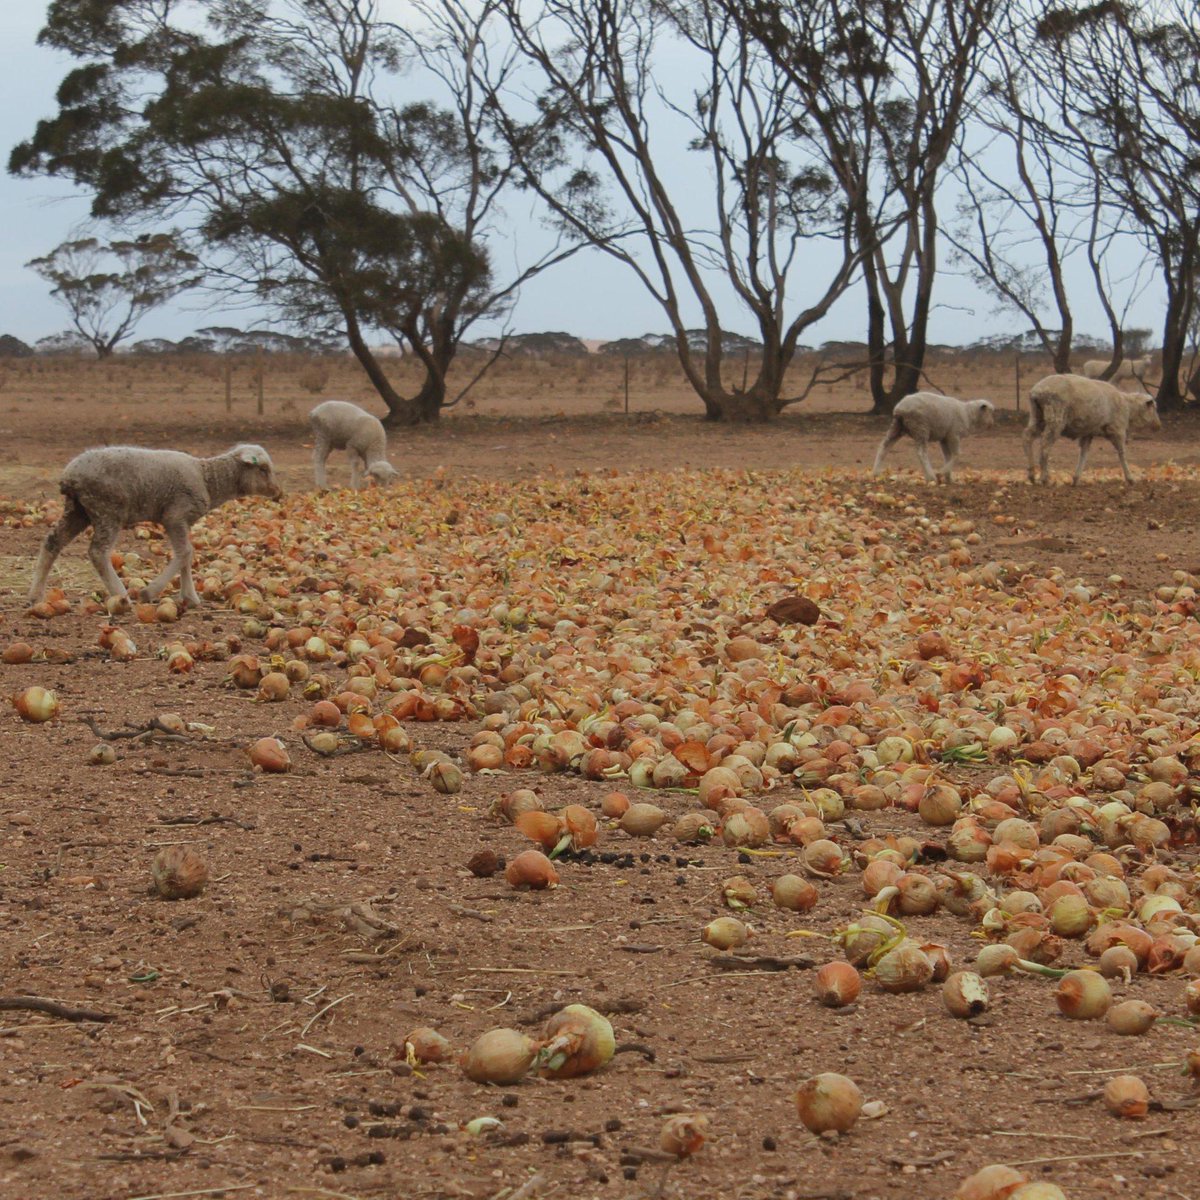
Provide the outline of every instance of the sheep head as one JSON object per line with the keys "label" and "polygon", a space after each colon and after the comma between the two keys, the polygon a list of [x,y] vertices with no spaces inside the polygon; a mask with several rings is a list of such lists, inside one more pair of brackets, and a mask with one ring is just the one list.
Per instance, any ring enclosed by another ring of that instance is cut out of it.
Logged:
{"label": "sheep head", "polygon": [[261,495],[278,500],[282,495],[282,490],[274,474],[272,461],[268,453],[262,446],[255,444],[240,444],[230,451],[230,456],[238,462],[240,469],[238,475],[238,494],[243,495]]}
{"label": "sheep head", "polygon": [[1145,392],[1126,393],[1135,421],[1143,426],[1152,430],[1161,429],[1161,422],[1157,408],[1155,399]]}
{"label": "sheep head", "polygon": [[995,407],[988,399],[977,399],[969,402],[972,411],[972,424],[974,428],[982,429],[993,426]]}
{"label": "sheep head", "polygon": [[377,484],[384,485],[395,483],[400,479],[400,473],[385,460],[381,460],[368,465],[366,472]]}

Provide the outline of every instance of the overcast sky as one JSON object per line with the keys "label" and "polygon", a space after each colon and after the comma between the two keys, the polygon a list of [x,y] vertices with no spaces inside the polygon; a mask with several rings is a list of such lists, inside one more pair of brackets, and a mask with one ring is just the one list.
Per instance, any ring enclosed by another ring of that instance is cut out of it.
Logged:
{"label": "overcast sky", "polygon": [[[45,178],[15,179],[0,170],[0,331],[30,342],[68,327],[64,313],[49,295],[49,286],[23,265],[66,239],[87,216],[87,200],[66,182]],[[512,318],[516,332],[565,330],[580,337],[606,339],[666,331],[667,321],[627,270],[601,254],[585,253],[528,284]],[[35,45],[46,12],[43,0],[0,0],[0,163],[6,163],[11,147],[30,136],[38,119],[55,113],[54,92],[74,60]],[[939,305],[931,326],[931,341],[962,344],[1023,327],[1016,315],[994,312],[994,304],[972,284],[947,272],[936,293]],[[247,327],[253,320],[245,311],[213,309],[207,298],[183,297],[174,305],[150,315],[134,336],[180,338],[200,327],[217,323]],[[803,340],[813,345],[829,339],[861,340],[865,318],[861,295],[853,291],[839,302],[829,316],[806,333]],[[1156,340],[1163,307],[1158,290],[1145,294],[1130,325],[1154,327]],[[1080,305],[1076,325],[1079,332],[1103,335],[1105,326],[1097,307]],[[521,213],[511,213],[518,228],[514,240],[519,241]],[[739,332],[751,333],[732,319],[728,322]],[[526,241],[537,241],[536,233],[526,232]]]}

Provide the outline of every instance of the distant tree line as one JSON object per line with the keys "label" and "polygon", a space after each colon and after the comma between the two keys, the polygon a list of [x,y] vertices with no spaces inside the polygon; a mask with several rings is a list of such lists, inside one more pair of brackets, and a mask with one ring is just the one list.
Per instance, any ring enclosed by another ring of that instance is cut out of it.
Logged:
{"label": "distant tree line", "polygon": [[[1099,300],[1109,325],[1113,369],[1127,353],[1146,290],[1155,279],[1167,303],[1160,335],[1163,408],[1200,394],[1200,372],[1190,355],[1200,329],[1200,36],[1193,0],[1050,2],[1020,0],[410,0],[401,22],[384,19],[378,0],[53,0],[39,40],[79,60],[58,88],[58,110],[10,153],[10,172],[64,176],[91,191],[93,216],[149,238],[171,261],[122,283],[122,267],[64,273],[54,253],[36,261],[61,294],[83,303],[75,328],[103,354],[121,290],[151,304],[196,281],[269,307],[287,327],[338,338],[357,358],[397,424],[431,421],[454,402],[446,375],[482,320],[507,322],[523,283],[584,249],[616,260],[662,307],[668,345],[711,420],[768,420],[803,396],[784,382],[806,335],[853,287],[864,299],[861,358],[849,366],[865,371],[878,413],[921,384],[940,279],[949,265],[971,274],[985,303],[1019,313],[1057,370],[1069,369],[1081,277]],[[375,348],[389,338],[423,366],[416,390],[400,395]],[[530,251],[514,235],[513,210],[536,204],[546,237]],[[103,247],[130,256],[137,234]],[[511,352],[502,336],[490,355]]]}

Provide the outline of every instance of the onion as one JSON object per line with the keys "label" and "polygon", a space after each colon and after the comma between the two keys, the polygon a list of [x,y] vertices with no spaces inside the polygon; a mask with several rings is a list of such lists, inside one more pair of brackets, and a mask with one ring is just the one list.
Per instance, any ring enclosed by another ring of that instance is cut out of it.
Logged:
{"label": "onion", "polygon": [[672,835],[677,841],[687,844],[707,843],[714,835],[719,818],[713,812],[687,812],[677,820],[672,830]]}
{"label": "onion", "polygon": [[1154,1007],[1147,1002],[1135,999],[1121,1002],[1111,1007],[1107,1015],[1107,1023],[1118,1035],[1137,1036],[1145,1033],[1152,1027],[1158,1015]]}
{"label": "onion", "polygon": [[952,825],[958,817],[962,808],[962,799],[958,789],[947,783],[936,783],[926,789],[920,799],[917,812],[925,823],[936,827]]}
{"label": "onion", "polygon": [[255,741],[247,750],[253,766],[267,773],[283,773],[290,769],[291,763],[286,746],[280,739],[272,737],[264,737]]}
{"label": "onion", "polygon": [[4,664],[25,664],[32,660],[34,653],[33,647],[29,643],[22,641],[14,641],[5,647],[0,659]]}
{"label": "onion", "polygon": [[836,960],[825,964],[816,972],[815,981],[817,997],[820,1003],[830,1008],[839,1008],[854,1003],[861,991],[861,978],[858,971],[849,963],[840,960]]}
{"label": "onion", "polygon": [[954,1200],[1006,1200],[1027,1181],[1027,1176],[1007,1165],[995,1164],[985,1167],[964,1180],[954,1194]]}
{"label": "onion", "polygon": [[894,938],[896,934],[896,927],[883,917],[874,913],[867,913],[853,924],[839,934],[837,939],[843,946],[846,959],[854,965],[863,965],[883,945]]}
{"label": "onion", "polygon": [[1055,934],[1065,937],[1081,937],[1090,929],[1095,919],[1094,915],[1086,899],[1080,895],[1065,894],[1058,897],[1051,905],[1047,914],[1050,922],[1050,927]]}
{"label": "onion", "polygon": [[1045,1181],[1035,1181],[1022,1185],[1010,1194],[1009,1200],[1067,1200],[1066,1194],[1055,1184]]}
{"label": "onion", "polygon": [[898,905],[901,913],[907,915],[927,915],[933,913],[938,907],[939,899],[935,883],[927,876],[914,872],[907,872],[899,879],[897,885],[899,890]]}
{"label": "onion", "polygon": [[769,818],[760,809],[750,806],[743,810],[733,814],[725,821],[722,831],[722,837],[725,844],[730,847],[741,846],[756,848],[766,844],[770,836]]}
{"label": "onion", "polygon": [[432,1028],[426,1027],[417,1027],[406,1036],[404,1043],[405,1056],[411,1065],[419,1063],[436,1063],[447,1061],[451,1054],[451,1044],[445,1037]]}
{"label": "onion", "polygon": [[312,707],[309,714],[310,723],[314,725],[335,728],[341,724],[342,712],[331,700],[318,700]]}
{"label": "onion", "polygon": [[538,1052],[537,1043],[521,1032],[507,1028],[498,1028],[486,1032],[478,1037],[463,1057],[461,1064],[465,1075],[474,1082],[505,1085],[517,1083],[532,1066]]}
{"label": "onion", "polygon": [[601,1068],[612,1059],[616,1045],[611,1023],[597,1011],[585,1005],[572,1004],[553,1015],[547,1023],[546,1037],[538,1054],[540,1073],[546,1077],[564,1079],[586,1074]]}
{"label": "onion", "polygon": [[60,707],[59,701],[55,692],[35,685],[13,695],[12,701],[19,715],[24,721],[32,723],[44,723],[56,716]]}
{"label": "onion", "polygon": [[829,1131],[845,1132],[852,1128],[861,1113],[863,1102],[861,1091],[852,1080],[841,1074],[826,1072],[804,1081],[795,1096],[800,1119],[809,1130],[818,1134]]}
{"label": "onion", "polygon": [[168,846],[160,850],[153,858],[150,869],[156,891],[163,898],[172,900],[193,898],[201,893],[208,879],[208,868],[203,858],[193,850],[179,846]]}
{"label": "onion", "polygon": [[1184,1001],[1188,1012],[1193,1015],[1200,1015],[1200,979],[1193,979],[1188,981],[1185,986]]}
{"label": "onion", "polygon": [[910,939],[905,939],[881,957],[875,965],[875,978],[883,990],[894,994],[921,990],[932,978],[934,969],[932,964],[916,942]]}
{"label": "onion", "polygon": [[434,762],[429,765],[422,774],[429,779],[436,791],[442,794],[455,794],[462,790],[463,778],[463,773],[455,764],[447,762]]}
{"label": "onion", "polygon": [[1118,1075],[1109,1080],[1103,1091],[1103,1099],[1105,1106],[1111,1114],[1123,1119],[1139,1119],[1145,1117],[1149,1110],[1150,1094],[1145,1084],[1138,1076],[1128,1075]]}
{"label": "onion", "polygon": [[617,819],[623,816],[630,806],[630,801],[624,793],[617,791],[606,794],[602,799],[600,805],[602,814],[606,817],[612,819]]}
{"label": "onion", "polygon": [[1083,1020],[1104,1017],[1112,1003],[1111,989],[1103,976],[1093,971],[1075,970],[1069,972],[1060,980],[1056,995],[1056,1001],[1060,1012],[1069,1018]]}
{"label": "onion", "polygon": [[631,805],[618,822],[620,830],[634,837],[653,837],[668,818],[665,812],[657,806],[649,803],[637,803]]}
{"label": "onion", "polygon": [[93,747],[89,752],[87,759],[89,765],[110,765],[116,761],[116,752],[112,745],[104,742]]}
{"label": "onion", "polygon": [[722,951],[736,948],[744,944],[749,939],[750,933],[748,927],[741,921],[733,917],[719,917],[708,923],[701,931],[701,937],[704,942]]}
{"label": "onion", "polygon": [[1121,978],[1128,982],[1139,969],[1139,962],[1135,953],[1126,945],[1118,944],[1108,947],[1100,956],[1098,965],[1101,974],[1108,978]]}
{"label": "onion", "polygon": [[277,671],[271,671],[264,675],[260,681],[257,696],[259,700],[267,702],[279,702],[287,698],[290,686],[290,681],[285,673]]}
{"label": "onion", "polygon": [[805,847],[802,856],[805,867],[811,872],[823,876],[832,876],[841,872],[844,862],[840,848],[833,840],[819,839]]}
{"label": "onion", "polygon": [[562,820],[557,815],[538,810],[532,810],[518,815],[514,822],[515,827],[525,836],[548,850],[555,848],[563,833]]}
{"label": "onion", "polygon": [[777,907],[796,912],[807,912],[815,906],[819,898],[818,889],[809,881],[794,874],[786,874],[775,879],[770,885],[772,899]]}
{"label": "onion", "polygon": [[989,1002],[989,991],[986,983],[981,976],[972,972],[960,971],[950,975],[943,984],[942,993],[945,1006],[952,1016],[965,1019],[979,1015],[986,1010]]}
{"label": "onion", "polygon": [[903,868],[888,858],[874,858],[864,869],[862,875],[862,884],[864,892],[870,897],[875,897],[886,887],[895,886],[905,874]]}
{"label": "onion", "polygon": [[709,1121],[704,1115],[696,1113],[680,1113],[671,1116],[665,1121],[660,1134],[660,1149],[681,1158],[687,1157],[699,1150],[704,1143],[709,1132]]}
{"label": "onion", "polygon": [[560,880],[553,863],[541,852],[531,849],[516,855],[508,864],[505,871],[505,877],[510,886],[516,889],[542,890],[556,886]]}

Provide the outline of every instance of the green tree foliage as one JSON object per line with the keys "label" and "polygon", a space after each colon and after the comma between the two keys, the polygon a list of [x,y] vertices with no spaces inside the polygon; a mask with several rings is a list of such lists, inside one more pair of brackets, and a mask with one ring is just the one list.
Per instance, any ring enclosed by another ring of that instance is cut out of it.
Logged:
{"label": "green tree foliage", "polygon": [[183,246],[177,231],[143,235],[132,239],[107,241],[91,236],[64,242],[47,254],[25,264],[52,285],[51,294],[67,310],[74,330],[94,348],[99,359],[109,357],[119,343],[128,338],[147,314],[202,280],[198,258]]}

